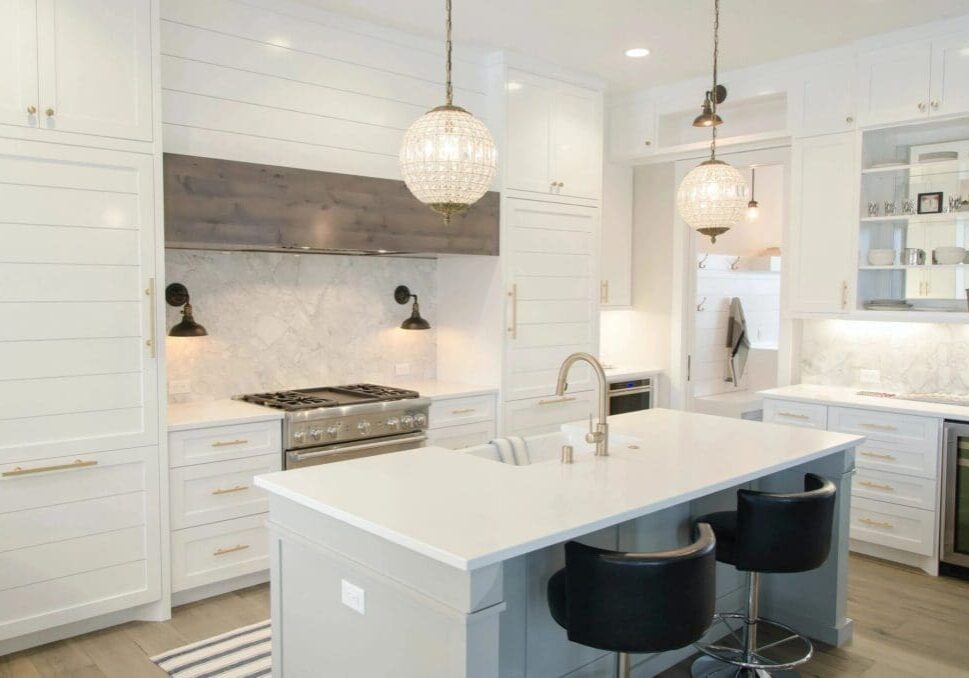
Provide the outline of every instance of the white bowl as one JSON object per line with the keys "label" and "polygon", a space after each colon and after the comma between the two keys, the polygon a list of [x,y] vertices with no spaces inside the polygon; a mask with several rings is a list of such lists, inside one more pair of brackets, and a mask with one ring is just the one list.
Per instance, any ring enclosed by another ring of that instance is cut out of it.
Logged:
{"label": "white bowl", "polygon": [[935,263],[940,264],[958,264],[963,262],[966,256],[966,249],[962,247],[945,246],[947,247],[939,247],[935,248],[933,255]]}
{"label": "white bowl", "polygon": [[871,249],[868,254],[868,261],[870,265],[877,266],[887,266],[895,264],[896,252],[892,249]]}

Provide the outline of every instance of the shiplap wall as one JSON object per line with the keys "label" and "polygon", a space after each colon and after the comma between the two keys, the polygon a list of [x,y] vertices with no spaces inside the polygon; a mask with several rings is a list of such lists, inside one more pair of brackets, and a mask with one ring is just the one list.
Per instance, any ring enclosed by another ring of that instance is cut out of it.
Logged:
{"label": "shiplap wall", "polygon": [[[285,0],[161,0],[161,32],[164,150],[168,152],[398,179],[397,155],[404,130],[427,110],[444,102],[443,71],[443,44],[361,24]],[[479,55],[462,59],[462,45],[455,45],[455,102],[484,119],[488,118],[487,73]]]}

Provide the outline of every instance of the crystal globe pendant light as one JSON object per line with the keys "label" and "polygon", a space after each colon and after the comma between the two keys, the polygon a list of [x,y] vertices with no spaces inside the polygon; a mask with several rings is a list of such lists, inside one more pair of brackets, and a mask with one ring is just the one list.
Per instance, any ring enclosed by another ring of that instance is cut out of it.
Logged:
{"label": "crystal globe pendant light", "polygon": [[[747,207],[747,185],[741,173],[730,165],[716,158],[717,124],[711,126],[712,135],[710,158],[689,172],[684,178],[677,191],[677,208],[682,219],[698,232],[711,238],[711,242],[715,243],[718,236],[726,232],[743,218]],[[711,92],[718,93],[719,11],[719,0],[715,0],[713,68],[713,85]],[[718,96],[709,97],[712,119],[718,119],[716,108]]]}
{"label": "crystal globe pendant light", "polygon": [[444,216],[445,224],[450,223],[451,216],[464,211],[483,196],[496,176],[497,152],[493,138],[485,125],[466,110],[453,104],[452,69],[452,0],[446,0],[446,103],[427,112],[406,131],[399,155],[401,173],[408,188],[416,198]]}

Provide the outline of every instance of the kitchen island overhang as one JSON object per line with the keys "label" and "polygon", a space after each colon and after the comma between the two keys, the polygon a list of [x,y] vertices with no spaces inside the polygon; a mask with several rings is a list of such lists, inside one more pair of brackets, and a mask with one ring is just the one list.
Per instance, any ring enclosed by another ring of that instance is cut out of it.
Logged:
{"label": "kitchen island overhang", "polygon": [[[390,669],[397,675],[454,676],[560,675],[588,657],[546,624],[538,594],[565,541],[583,537],[622,550],[647,550],[649,543],[621,538],[621,532],[662,534],[667,541],[685,537],[691,517],[709,508],[712,497],[727,509],[734,489],[752,484],[769,491],[797,490],[805,470],[828,476],[840,486],[832,556],[819,571],[765,581],[765,609],[828,643],[841,644],[851,635],[845,612],[849,494],[854,449],[862,437],[665,410],[651,410],[610,417],[611,434],[619,441],[605,458],[579,454],[571,466],[554,461],[521,466],[507,465],[439,448],[429,448],[258,477],[256,483],[271,495],[274,656],[279,675],[297,675],[320,663],[337,676],[354,666],[355,675],[378,675]],[[363,614],[341,602],[343,581],[366,591]],[[380,632],[396,625],[407,629],[417,640],[400,648],[381,640]],[[524,652],[536,635],[551,635],[542,644],[552,654],[568,654],[545,662]],[[299,627],[308,623],[328,631],[320,635]]]}

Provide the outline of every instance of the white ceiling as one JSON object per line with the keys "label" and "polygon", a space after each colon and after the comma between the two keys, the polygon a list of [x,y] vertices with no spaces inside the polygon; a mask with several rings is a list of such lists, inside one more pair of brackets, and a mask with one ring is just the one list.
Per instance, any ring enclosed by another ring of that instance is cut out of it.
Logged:
{"label": "white ceiling", "polygon": [[[611,89],[621,91],[697,76],[710,70],[713,0],[453,0],[456,52],[462,42],[480,47],[507,49],[555,63],[567,69],[598,76],[608,82]],[[721,54],[724,69],[743,67],[848,43],[858,38],[969,13],[969,0],[721,0]],[[443,36],[444,0],[302,0],[306,3],[386,26],[429,37]],[[650,48],[651,55],[640,60],[624,57],[625,49],[640,46]]]}

